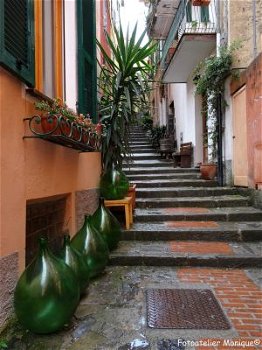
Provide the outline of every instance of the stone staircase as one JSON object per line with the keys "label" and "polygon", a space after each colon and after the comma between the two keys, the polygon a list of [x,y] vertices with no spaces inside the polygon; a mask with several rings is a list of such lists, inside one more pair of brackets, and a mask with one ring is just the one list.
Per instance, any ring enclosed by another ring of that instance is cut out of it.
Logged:
{"label": "stone staircase", "polygon": [[240,195],[237,188],[218,187],[216,181],[201,180],[199,170],[194,168],[188,169],[174,168],[172,160],[161,159],[146,139],[140,128],[134,127],[131,142],[131,149],[133,153],[133,161],[130,165],[123,169],[131,182],[137,185],[137,196],[133,228],[123,232],[123,236],[118,249],[111,253],[110,264],[117,265],[180,266],[235,267],[257,267],[262,266],[262,248],[261,244],[262,232],[262,211],[251,207],[248,197]]}

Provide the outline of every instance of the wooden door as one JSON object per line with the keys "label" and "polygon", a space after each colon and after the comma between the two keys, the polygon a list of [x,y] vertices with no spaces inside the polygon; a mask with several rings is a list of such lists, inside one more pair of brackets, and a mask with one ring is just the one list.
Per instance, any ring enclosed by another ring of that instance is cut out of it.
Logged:
{"label": "wooden door", "polygon": [[233,178],[235,186],[248,186],[248,168],[247,145],[247,131],[246,108],[246,88],[245,86],[233,95]]}

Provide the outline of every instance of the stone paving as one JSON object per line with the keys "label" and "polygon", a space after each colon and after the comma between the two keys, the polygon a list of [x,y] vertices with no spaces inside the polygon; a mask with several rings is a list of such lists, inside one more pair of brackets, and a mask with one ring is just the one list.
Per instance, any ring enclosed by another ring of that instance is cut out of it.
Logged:
{"label": "stone paving", "polygon": [[[185,268],[162,267],[108,267],[103,275],[91,283],[88,289],[87,295],[82,298],[72,323],[63,331],[50,335],[34,335],[17,327],[10,343],[10,349],[45,350],[132,350],[149,349],[153,350],[202,349],[229,349],[233,350],[244,349],[260,349],[259,345],[242,347],[232,346],[225,347],[223,343],[232,340],[240,340],[246,344],[259,338],[261,334],[262,311],[260,305],[262,295],[259,288],[261,278],[256,269],[245,270],[233,269]],[[180,288],[209,289],[213,291],[224,311],[231,325],[231,329],[221,331],[199,330],[153,329],[147,326],[146,298],[145,292],[150,288],[162,289],[167,288]],[[203,347],[193,346],[182,347],[183,341],[194,342],[205,339],[219,343],[217,347],[207,346]]]}

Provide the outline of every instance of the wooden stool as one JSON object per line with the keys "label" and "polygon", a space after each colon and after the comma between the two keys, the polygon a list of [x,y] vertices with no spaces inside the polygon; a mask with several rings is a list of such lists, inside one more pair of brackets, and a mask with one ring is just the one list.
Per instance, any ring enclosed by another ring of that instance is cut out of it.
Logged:
{"label": "wooden stool", "polygon": [[133,185],[130,185],[127,196],[132,198],[132,207],[133,211],[135,209],[136,193],[136,184],[131,184]]}
{"label": "wooden stool", "polygon": [[126,229],[130,229],[130,225],[133,223],[133,214],[132,197],[125,197],[124,199],[110,200],[105,200],[104,203],[106,207],[121,207],[123,206],[125,210],[125,215]]}

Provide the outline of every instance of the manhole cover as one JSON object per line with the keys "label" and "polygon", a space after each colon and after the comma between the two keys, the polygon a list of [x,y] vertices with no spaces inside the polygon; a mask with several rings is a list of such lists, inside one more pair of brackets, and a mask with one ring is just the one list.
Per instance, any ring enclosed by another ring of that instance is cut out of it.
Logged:
{"label": "manhole cover", "polygon": [[164,328],[189,329],[225,330],[230,329],[230,325],[225,316],[220,306],[211,290],[191,289],[149,289],[147,292],[147,306],[148,326],[152,328]]}

